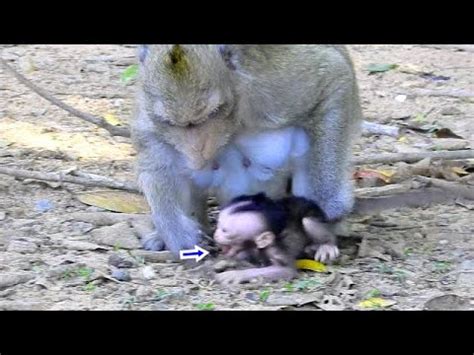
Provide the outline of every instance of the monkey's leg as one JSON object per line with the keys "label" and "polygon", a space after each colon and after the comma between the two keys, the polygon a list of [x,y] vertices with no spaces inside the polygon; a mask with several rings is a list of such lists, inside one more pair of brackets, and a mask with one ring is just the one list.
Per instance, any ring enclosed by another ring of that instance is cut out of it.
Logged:
{"label": "monkey's leg", "polygon": [[235,270],[223,272],[216,275],[216,279],[219,283],[226,284],[235,284],[247,282],[253,279],[258,278],[262,278],[266,280],[273,280],[290,279],[294,278],[298,274],[294,268],[281,266],[269,266],[267,267],[257,268],[253,268],[242,270]]}
{"label": "monkey's leg", "polygon": [[151,215],[156,231],[152,233],[143,240],[143,248],[150,250],[161,250],[164,246],[176,255],[179,255],[179,250],[192,248],[198,243],[201,233],[200,226],[191,216],[193,208],[200,207],[191,205],[196,199],[190,198],[191,182],[181,177],[174,175],[170,169],[159,169],[150,171],[146,170],[139,173],[138,179],[142,190],[150,206],[152,212]]}
{"label": "monkey's leg", "polygon": [[305,217],[302,221],[303,227],[307,235],[313,243],[305,248],[305,253],[314,255],[314,260],[322,262],[331,261],[339,256],[339,249],[337,246],[337,237],[326,227],[328,226],[317,219],[313,217]]}
{"label": "monkey's leg", "polygon": [[311,145],[309,152],[295,164],[292,189],[294,195],[313,199],[325,213],[329,221],[335,221],[340,220],[350,212],[354,203],[353,186],[350,176],[350,162],[352,142],[359,129],[361,116],[357,98],[357,87],[349,88],[342,87],[331,93],[330,98],[321,104],[308,121],[314,123],[313,127],[305,127],[310,137]]}

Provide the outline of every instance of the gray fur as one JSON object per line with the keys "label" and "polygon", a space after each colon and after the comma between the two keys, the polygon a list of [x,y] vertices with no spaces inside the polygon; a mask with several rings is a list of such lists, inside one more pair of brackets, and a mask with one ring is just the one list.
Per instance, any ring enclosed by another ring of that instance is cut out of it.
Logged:
{"label": "gray fur", "polygon": [[[224,47],[203,45],[177,46],[149,46],[141,66],[136,113],[132,125],[132,135],[138,154],[138,181],[152,209],[152,215],[157,231],[145,241],[144,247],[153,250],[161,249],[162,245],[158,240],[162,239],[168,249],[177,254],[180,249],[191,247],[199,241],[200,230],[205,222],[205,198],[207,190],[194,184],[192,177],[197,167],[209,166],[239,135],[291,126],[303,128],[310,139],[310,150],[283,173],[293,175],[293,193],[315,200],[331,220],[339,220],[349,213],[353,205],[352,184],[350,178],[350,161],[352,144],[359,131],[361,112],[355,75],[348,53],[343,46],[315,45],[228,45]],[[264,183],[265,190],[280,189],[284,185],[276,174],[274,179]],[[216,103],[224,103],[220,109],[216,108]],[[185,62],[178,61],[184,54]],[[160,116],[156,116],[158,104]],[[194,141],[190,138],[203,136]]]}

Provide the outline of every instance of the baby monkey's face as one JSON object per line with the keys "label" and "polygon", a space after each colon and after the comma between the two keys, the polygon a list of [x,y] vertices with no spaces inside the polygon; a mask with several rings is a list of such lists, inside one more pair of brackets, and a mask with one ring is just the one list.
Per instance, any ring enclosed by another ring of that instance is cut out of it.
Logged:
{"label": "baby monkey's face", "polygon": [[224,210],[219,214],[217,228],[214,234],[214,238],[217,244],[225,249],[225,247],[240,246],[246,241],[253,240],[267,229],[265,221],[262,215],[256,212],[232,212],[232,207]]}

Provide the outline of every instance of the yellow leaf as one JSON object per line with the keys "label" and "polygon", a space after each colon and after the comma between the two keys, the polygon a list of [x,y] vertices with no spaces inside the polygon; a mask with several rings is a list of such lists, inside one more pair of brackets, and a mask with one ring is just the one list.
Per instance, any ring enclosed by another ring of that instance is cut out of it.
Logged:
{"label": "yellow leaf", "polygon": [[102,208],[110,211],[126,213],[149,213],[149,208],[143,196],[134,193],[123,191],[95,191],[97,192],[85,193],[76,194],[77,199],[82,203]]}
{"label": "yellow leaf", "polygon": [[408,140],[406,136],[400,136],[402,137],[398,138],[398,141],[402,143],[406,143]]}
{"label": "yellow leaf", "polygon": [[112,125],[117,126],[122,125],[122,122],[113,114],[108,113],[110,114],[106,114],[102,117],[106,120],[105,121]]}
{"label": "yellow leaf", "polygon": [[393,305],[397,302],[394,301],[386,300],[382,298],[369,298],[369,299],[362,301],[358,303],[358,306],[365,309],[372,308],[385,308]]}
{"label": "yellow leaf", "polygon": [[455,173],[459,175],[467,175],[470,174],[463,169],[464,168],[457,167],[452,167],[451,170]]}
{"label": "yellow leaf", "polygon": [[366,171],[370,171],[376,173],[378,177],[386,183],[390,183],[390,178],[396,173],[393,171],[384,170],[366,169]]}
{"label": "yellow leaf", "polygon": [[300,259],[296,261],[296,265],[297,269],[312,270],[310,271],[319,272],[326,272],[326,266],[323,264],[314,260],[306,259]]}

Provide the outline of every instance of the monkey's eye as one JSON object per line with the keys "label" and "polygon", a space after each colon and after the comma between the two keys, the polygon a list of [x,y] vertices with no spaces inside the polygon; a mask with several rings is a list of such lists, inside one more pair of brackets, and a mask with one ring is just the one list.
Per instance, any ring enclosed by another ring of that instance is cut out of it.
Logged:
{"label": "monkey's eye", "polygon": [[212,119],[213,118],[217,117],[223,113],[226,109],[228,104],[224,103],[216,107],[209,113],[208,117]]}

